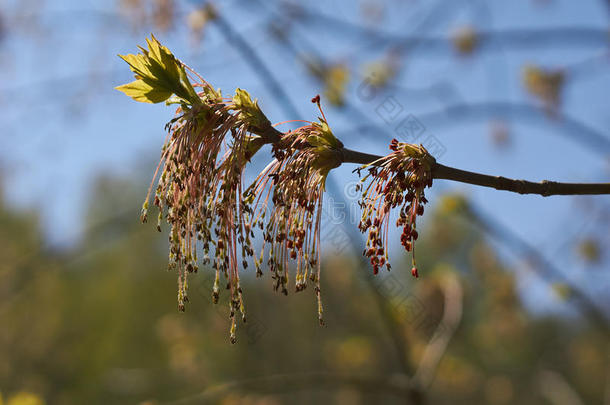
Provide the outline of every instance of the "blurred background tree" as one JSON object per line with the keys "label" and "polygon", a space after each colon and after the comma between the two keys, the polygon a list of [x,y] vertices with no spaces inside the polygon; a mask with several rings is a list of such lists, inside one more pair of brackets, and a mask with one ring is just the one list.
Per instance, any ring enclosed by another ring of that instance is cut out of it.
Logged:
{"label": "blurred background tree", "polygon": [[[202,268],[191,286],[191,304],[185,315],[175,311],[175,275],[166,271],[167,236],[138,223],[138,208],[172,111],[132,103],[110,90],[129,76],[115,54],[128,52],[152,31],[211,82],[230,91],[239,85],[251,89],[276,121],[315,117],[308,99],[320,92],[337,137],[382,154],[391,138],[432,144],[440,161],[475,170],[518,177],[581,181],[607,181],[610,138],[605,100],[608,84],[608,2],[522,1],[501,5],[478,1],[325,1],[303,6],[296,2],[128,0],[114,2],[28,1],[0,2],[0,102],[3,106],[0,163],[3,182],[0,223],[0,404],[163,403],[396,403],[585,404],[610,402],[608,232],[610,213],[607,197],[540,199],[435,183],[418,250],[421,277],[412,280],[408,258],[394,245],[394,271],[374,277],[361,263],[362,239],[350,231],[355,196],[344,182],[352,167],[331,175],[323,238],[326,327],[319,328],[310,294],[273,294],[270,278],[245,277],[249,318],[234,347],[227,343],[228,312],[210,302],[211,275]],[[412,115],[409,128],[399,124]]]}
{"label": "blurred background tree", "polygon": [[[476,403],[556,403],[550,398],[562,389],[573,393],[580,403],[596,403],[603,399],[607,366],[607,335],[593,324],[567,316],[532,316],[522,305],[515,286],[514,269],[502,264],[481,233],[451,207],[455,202],[445,201],[431,216],[420,249],[420,260],[428,271],[415,284],[408,272],[394,272],[371,279],[358,268],[358,260],[348,255],[325,259],[327,327],[318,328],[314,305],[307,294],[285,296],[273,293],[268,281],[247,280],[250,321],[240,332],[240,343],[233,347],[226,342],[227,315],[223,306],[212,306],[209,291],[212,279],[202,274],[191,288],[192,305],[184,315],[175,311],[174,274],[160,270],[165,266],[164,238],[135,222],[115,218],[115,202],[136,197],[124,193],[139,186],[121,179],[98,179],[88,213],[112,220],[90,226],[76,250],[60,254],[44,249],[35,217],[2,209],[2,304],[0,314],[3,363],[0,374],[5,397],[24,391],[34,393],[50,403],[193,403],[309,403],[313,400],[336,403],[402,402],[411,395],[395,340],[403,342],[407,357],[421,379],[430,379],[429,402]],[[439,364],[425,360],[431,347],[447,337],[451,339]],[[380,310],[376,297],[381,296],[387,311]],[[138,213],[133,209],[125,218]]]}

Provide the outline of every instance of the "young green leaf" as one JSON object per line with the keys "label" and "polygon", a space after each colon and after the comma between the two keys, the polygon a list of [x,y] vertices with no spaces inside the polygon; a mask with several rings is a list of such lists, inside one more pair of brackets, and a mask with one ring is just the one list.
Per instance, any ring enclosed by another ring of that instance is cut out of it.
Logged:
{"label": "young green leaf", "polygon": [[116,87],[117,90],[121,91],[136,101],[151,103],[158,103],[167,100],[172,94],[172,92],[151,86],[142,80],[138,80]]}
{"label": "young green leaf", "polygon": [[189,81],[184,67],[167,48],[162,45],[152,34],[150,39],[146,39],[149,50],[139,47],[141,54],[118,55],[129,64],[130,68],[135,74],[136,81],[115,88],[120,91],[140,102],[159,103],[167,100],[174,94],[189,104],[194,105],[201,105],[201,100]]}

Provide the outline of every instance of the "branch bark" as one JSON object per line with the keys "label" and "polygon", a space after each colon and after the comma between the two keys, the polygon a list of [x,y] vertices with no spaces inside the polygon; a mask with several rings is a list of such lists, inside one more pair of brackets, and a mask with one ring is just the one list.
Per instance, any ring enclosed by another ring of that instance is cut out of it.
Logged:
{"label": "branch bark", "polygon": [[[546,180],[537,183],[525,180],[517,180],[499,176],[495,176],[472,172],[436,163],[432,169],[432,175],[434,179],[441,179],[454,181],[523,194],[535,194],[543,196],[560,195],[593,195],[610,194],[610,183],[564,183]],[[381,156],[344,148],[339,151],[342,163],[351,163],[363,165],[375,163]],[[279,130],[271,127],[263,132],[259,131],[258,135],[262,137],[266,143],[277,143],[283,135]]]}
{"label": "branch bark", "polygon": [[541,182],[537,183],[524,180],[516,180],[507,178],[500,176],[492,176],[463,170],[447,166],[437,163],[433,169],[433,178],[450,180],[508,191],[523,194],[536,194],[544,196],[559,195],[609,194],[610,194],[610,183],[563,183],[545,180]]}

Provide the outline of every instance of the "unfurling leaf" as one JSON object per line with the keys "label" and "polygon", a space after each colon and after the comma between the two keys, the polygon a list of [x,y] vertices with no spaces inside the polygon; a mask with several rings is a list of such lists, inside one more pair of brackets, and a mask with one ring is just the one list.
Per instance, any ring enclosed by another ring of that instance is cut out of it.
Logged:
{"label": "unfurling leaf", "polygon": [[248,123],[251,127],[262,130],[266,128],[271,124],[259,107],[257,99],[252,100],[250,94],[245,90],[237,88],[233,99],[233,103],[235,110],[239,111],[239,118]]}
{"label": "unfurling leaf", "polygon": [[167,48],[162,45],[152,34],[151,39],[147,39],[148,51],[140,46],[141,54],[118,55],[129,64],[130,68],[135,75],[136,81],[120,86],[116,88],[135,100],[140,102],[157,103],[165,101],[174,94],[188,104],[195,105],[201,104],[201,101],[195,90],[189,81],[184,67]]}
{"label": "unfurling leaf", "polygon": [[136,101],[152,103],[158,103],[167,100],[173,93],[162,89],[152,87],[142,80],[136,80],[136,81],[116,87],[117,90],[121,91]]}

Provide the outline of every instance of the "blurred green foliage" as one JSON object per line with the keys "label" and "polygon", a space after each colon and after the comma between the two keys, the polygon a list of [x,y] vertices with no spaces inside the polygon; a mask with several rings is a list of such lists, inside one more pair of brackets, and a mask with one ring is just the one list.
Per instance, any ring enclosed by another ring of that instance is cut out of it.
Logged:
{"label": "blurred green foliage", "polygon": [[[391,322],[415,368],[443,316],[443,279],[457,276],[464,296],[462,319],[435,374],[435,378],[427,394],[430,403],[540,404],[546,401],[545,393],[563,384],[578,394],[585,403],[601,403],[607,369],[607,338],[586,322],[570,319],[532,317],[521,305],[513,276],[482,237],[459,213],[463,205],[458,199],[446,200],[430,213],[418,250],[422,272],[418,281],[411,277],[406,264],[373,279],[370,269],[360,269],[357,258],[334,255],[323,260],[324,293],[327,327],[318,326],[312,290],[285,297],[272,291],[269,275],[260,280],[245,276],[249,322],[238,329],[238,345],[229,345],[226,332],[229,321],[226,302],[214,306],[210,300],[211,273],[201,269],[191,284],[191,304],[185,314],[176,311],[175,274],[165,271],[166,235],[138,222],[138,211],[117,212],[117,207],[137,207],[142,194],[134,183],[118,179],[98,180],[87,217],[91,220],[79,246],[61,254],[45,247],[35,213],[17,213],[0,206],[0,391],[5,404],[102,404],[165,403],[196,396],[182,403],[202,403],[201,392],[211,403],[230,404],[333,403],[341,404],[404,403],[404,399],[356,384],[319,387],[304,379],[283,385],[255,384],[240,390],[239,381],[271,375],[322,371],[330,373],[358,373],[389,380],[403,371],[396,346],[388,331]],[[382,298],[382,306],[391,317],[383,316],[374,295]]]}

